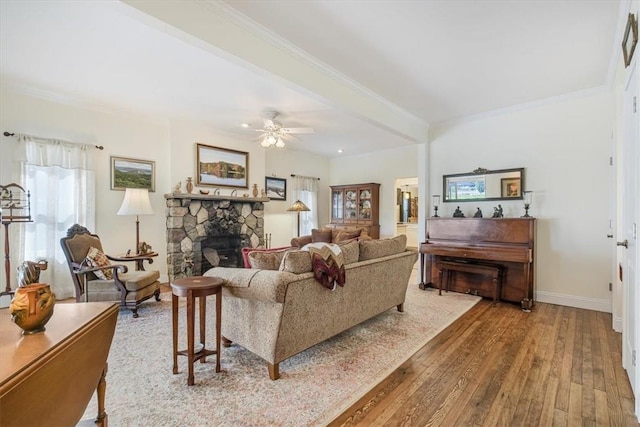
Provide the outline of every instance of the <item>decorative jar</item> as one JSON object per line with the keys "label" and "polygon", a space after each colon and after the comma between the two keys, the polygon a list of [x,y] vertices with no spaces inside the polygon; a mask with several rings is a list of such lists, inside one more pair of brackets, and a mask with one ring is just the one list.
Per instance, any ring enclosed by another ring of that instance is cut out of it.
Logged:
{"label": "decorative jar", "polygon": [[46,323],[48,322],[53,314],[55,302],[55,295],[52,293],[48,284],[36,283],[17,288],[9,307],[12,321],[22,329],[24,335],[32,334],[44,331]]}

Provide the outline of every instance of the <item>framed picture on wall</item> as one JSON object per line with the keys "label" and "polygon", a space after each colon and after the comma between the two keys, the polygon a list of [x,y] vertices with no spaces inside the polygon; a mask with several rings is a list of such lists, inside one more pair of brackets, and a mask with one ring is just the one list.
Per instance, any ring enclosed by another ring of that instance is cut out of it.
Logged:
{"label": "framed picture on wall", "polygon": [[127,188],[145,188],[152,192],[155,191],[155,162],[151,161],[121,157],[111,156],[111,190],[124,190]]}
{"label": "framed picture on wall", "polygon": [[622,43],[623,56],[624,60],[625,68],[629,66],[631,62],[635,49],[638,39],[638,23],[636,18],[634,14],[629,13],[625,29],[625,31]]}
{"label": "framed picture on wall", "polygon": [[501,197],[506,198],[520,198],[522,195],[521,182],[520,178],[501,178]]}
{"label": "framed picture on wall", "polygon": [[286,179],[277,178],[273,177],[265,177],[265,188],[266,194],[271,200],[275,200],[286,201]]}
{"label": "framed picture on wall", "polygon": [[248,175],[249,153],[235,150],[217,147],[196,143],[196,181],[197,185],[243,188],[248,188]]}

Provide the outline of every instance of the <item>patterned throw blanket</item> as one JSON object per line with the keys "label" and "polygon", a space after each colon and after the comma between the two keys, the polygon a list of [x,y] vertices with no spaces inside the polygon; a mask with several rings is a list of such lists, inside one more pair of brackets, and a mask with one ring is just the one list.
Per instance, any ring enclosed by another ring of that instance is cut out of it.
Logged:
{"label": "patterned throw blanket", "polygon": [[320,284],[329,289],[334,290],[336,284],[340,286],[344,286],[345,280],[344,258],[339,246],[334,244],[324,243],[311,243],[301,248],[310,252],[314,277]]}

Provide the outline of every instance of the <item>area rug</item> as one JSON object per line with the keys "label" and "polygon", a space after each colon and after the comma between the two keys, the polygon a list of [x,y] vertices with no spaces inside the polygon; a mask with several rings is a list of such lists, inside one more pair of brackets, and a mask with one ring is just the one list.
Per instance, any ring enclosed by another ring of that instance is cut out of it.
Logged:
{"label": "area rug", "polygon": [[[440,297],[435,290],[421,291],[413,280],[408,287],[404,313],[392,309],[337,336],[288,359],[280,364],[281,378],[275,381],[269,379],[266,362],[238,345],[221,350],[222,373],[215,373],[215,356],[210,356],[205,364],[195,363],[195,386],[187,386],[187,357],[179,357],[179,374],[172,374],[171,293],[163,293],[161,302],[146,301],[139,311],[140,317],[133,319],[129,311],[121,311],[108,360],[106,407],[110,426],[318,426],[329,423],[399,366],[438,333],[478,302],[480,297],[455,293],[444,293]],[[184,298],[181,298],[180,317],[180,348],[186,348]],[[95,394],[84,415],[84,419],[91,419],[98,412]],[[207,325],[207,341],[214,344],[215,329],[212,319]],[[213,298],[208,298],[207,314],[211,319],[215,312]]]}

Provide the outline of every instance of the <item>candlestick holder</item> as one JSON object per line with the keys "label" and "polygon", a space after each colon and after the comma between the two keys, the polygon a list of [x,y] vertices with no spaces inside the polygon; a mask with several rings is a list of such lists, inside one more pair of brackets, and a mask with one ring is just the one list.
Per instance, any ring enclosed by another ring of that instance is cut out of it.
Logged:
{"label": "candlestick holder", "polygon": [[528,212],[529,211],[532,200],[532,191],[524,191],[522,192],[523,196],[523,202],[525,211],[525,215],[522,216],[522,218],[529,218],[531,217]]}
{"label": "candlestick holder", "polygon": [[435,218],[439,217],[438,213],[438,209],[440,201],[440,195],[433,195],[432,198],[432,202],[434,209],[434,213],[433,217]]}

